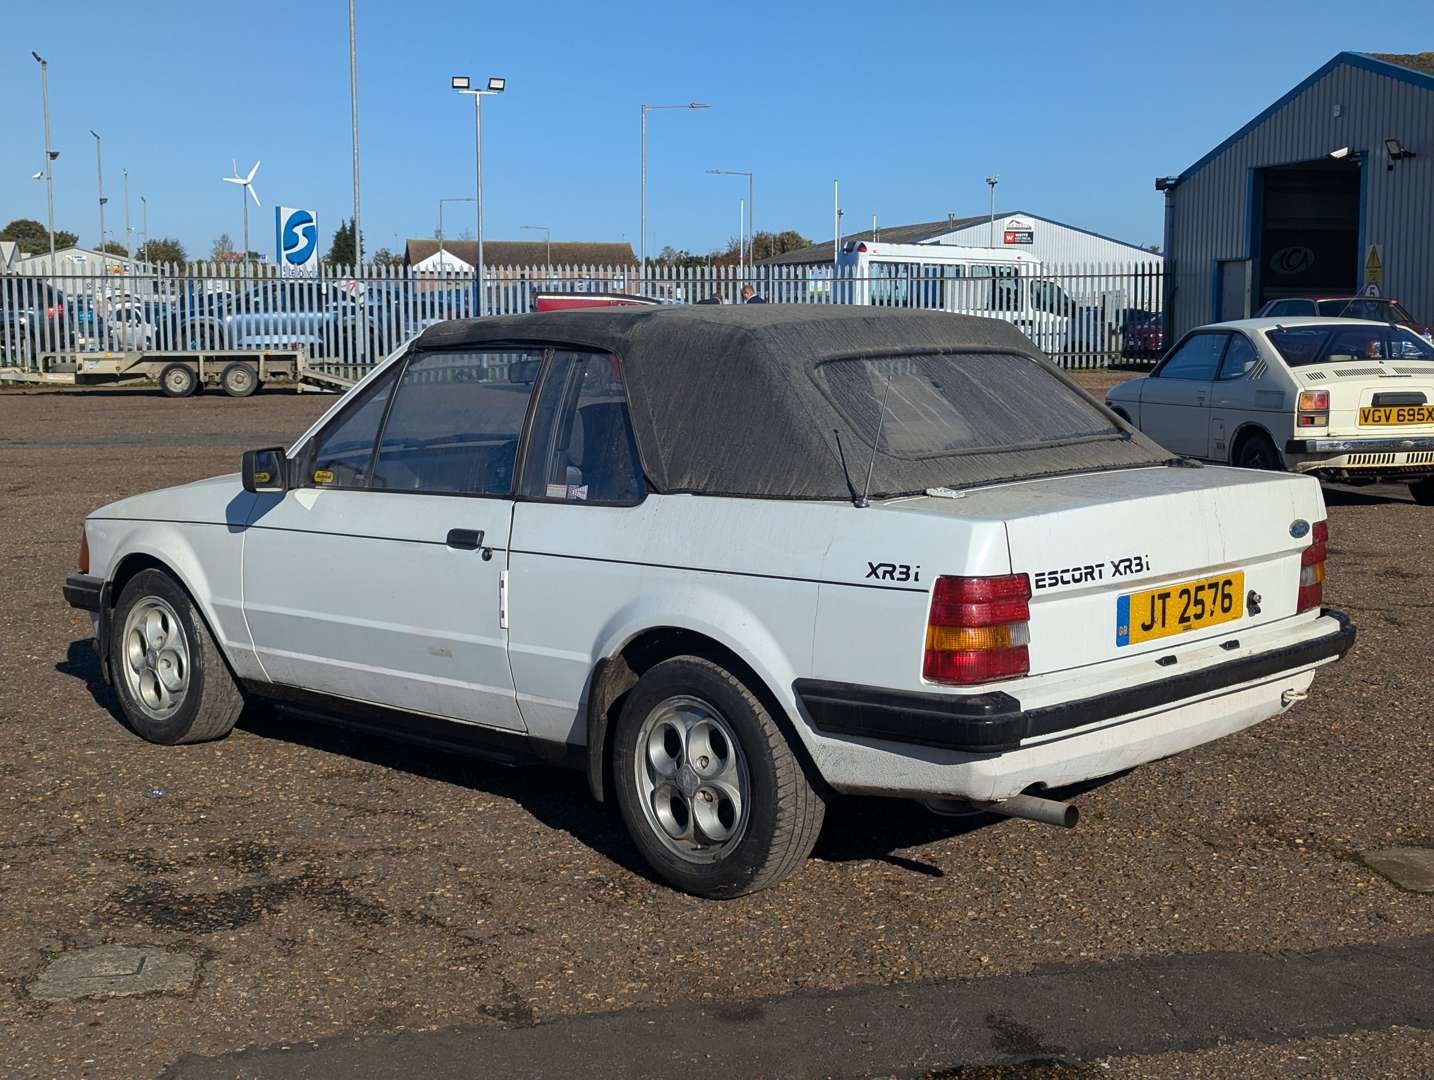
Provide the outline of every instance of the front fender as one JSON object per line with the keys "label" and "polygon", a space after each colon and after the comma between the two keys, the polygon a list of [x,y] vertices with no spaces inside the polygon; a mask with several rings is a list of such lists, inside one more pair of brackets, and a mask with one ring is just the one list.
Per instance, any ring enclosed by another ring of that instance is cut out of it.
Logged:
{"label": "front fender", "polygon": [[90,518],[86,525],[97,570],[102,565],[104,579],[112,583],[125,560],[140,556],[162,565],[184,586],[238,677],[263,679],[263,672],[258,664],[242,610],[243,528],[236,525]]}

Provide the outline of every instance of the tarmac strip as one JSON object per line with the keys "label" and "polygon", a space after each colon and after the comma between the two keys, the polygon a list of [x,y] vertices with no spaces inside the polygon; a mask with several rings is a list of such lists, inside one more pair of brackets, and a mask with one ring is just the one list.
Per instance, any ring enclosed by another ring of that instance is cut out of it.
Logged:
{"label": "tarmac strip", "polygon": [[682,1077],[686,1080],[748,1076],[803,1078],[914,1075],[971,1066],[1028,1062],[1070,1063],[1200,1049],[1229,1042],[1273,1043],[1401,1026],[1434,1029],[1434,936],[1402,941],[1282,954],[1217,953],[1126,960],[1105,964],[1047,966],[1026,974],[793,995],[722,1006],[689,1005],[583,1016],[524,1027],[466,1026],[437,1032],[366,1036],[246,1050],[213,1058],[184,1057],[162,1075],[167,1080],[314,1080],[336,1076],[373,1080],[444,1080],[475,1077]]}

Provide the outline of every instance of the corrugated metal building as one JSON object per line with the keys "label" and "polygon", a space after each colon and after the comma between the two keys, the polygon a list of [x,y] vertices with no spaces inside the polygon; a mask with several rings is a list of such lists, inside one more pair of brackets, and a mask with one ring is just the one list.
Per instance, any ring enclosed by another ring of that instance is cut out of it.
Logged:
{"label": "corrugated metal building", "polygon": [[1202,323],[1245,317],[1273,298],[1349,294],[1372,285],[1382,295],[1398,297],[1418,320],[1434,320],[1434,53],[1395,55],[1341,52],[1178,176],[1156,179],[1167,200],[1165,229],[1167,341]]}
{"label": "corrugated metal building", "polygon": [[[993,223],[987,214],[964,217],[949,216],[946,220],[913,225],[879,226],[874,232],[869,228],[843,236],[843,243],[876,240],[887,243],[910,243],[1003,248],[1025,252],[1048,264],[1099,263],[1124,266],[1159,267],[1163,257],[1148,249],[1024,211],[996,214]],[[833,258],[831,242],[824,242],[762,261],[767,266],[830,265]]]}

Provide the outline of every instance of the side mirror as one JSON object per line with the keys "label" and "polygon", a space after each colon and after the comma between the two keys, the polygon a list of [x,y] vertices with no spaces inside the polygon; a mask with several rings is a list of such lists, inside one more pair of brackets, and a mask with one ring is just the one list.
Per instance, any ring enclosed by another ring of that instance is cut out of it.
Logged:
{"label": "side mirror", "polygon": [[241,473],[243,490],[252,493],[284,493],[288,488],[288,464],[284,449],[280,447],[244,451],[242,458]]}

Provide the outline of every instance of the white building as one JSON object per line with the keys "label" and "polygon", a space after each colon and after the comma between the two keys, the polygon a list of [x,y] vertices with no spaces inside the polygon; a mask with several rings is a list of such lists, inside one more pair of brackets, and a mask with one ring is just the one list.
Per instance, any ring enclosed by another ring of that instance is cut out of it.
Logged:
{"label": "white building", "polygon": [[39,254],[19,256],[9,268],[14,272],[24,274],[54,276],[91,276],[108,275],[121,277],[133,274],[140,270],[140,264],[124,257],[75,246],[56,249],[52,267],[48,251]]}
{"label": "white building", "polygon": [[[1100,263],[1136,268],[1160,268],[1164,257],[1143,247],[1024,211],[997,214],[993,220],[986,214],[961,218],[951,215],[944,221],[888,227],[867,228],[842,236],[842,243],[876,240],[884,243],[929,244],[1002,248],[1029,253],[1045,264]],[[825,242],[763,261],[766,266],[830,265],[833,259],[832,242]]]}

